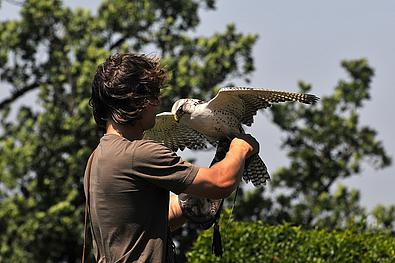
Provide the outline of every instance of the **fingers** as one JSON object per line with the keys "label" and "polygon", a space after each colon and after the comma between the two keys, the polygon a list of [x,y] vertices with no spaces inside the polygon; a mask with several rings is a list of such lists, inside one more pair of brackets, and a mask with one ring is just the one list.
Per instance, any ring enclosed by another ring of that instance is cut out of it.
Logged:
{"label": "fingers", "polygon": [[249,134],[237,134],[235,138],[236,139],[238,139],[244,141],[244,143],[246,143],[250,146],[250,150],[247,155],[247,159],[248,158],[253,155],[259,153],[259,149],[260,147],[258,141],[253,137]]}

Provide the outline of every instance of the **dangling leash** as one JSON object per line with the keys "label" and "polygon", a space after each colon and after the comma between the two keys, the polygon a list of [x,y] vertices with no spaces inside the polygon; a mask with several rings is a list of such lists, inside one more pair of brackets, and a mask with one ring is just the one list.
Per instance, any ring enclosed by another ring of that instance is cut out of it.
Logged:
{"label": "dangling leash", "polygon": [[90,215],[90,210],[89,206],[90,200],[90,196],[89,192],[90,186],[90,175],[94,152],[90,155],[90,156],[88,160],[87,167],[85,172],[84,181],[84,189],[86,200],[85,206],[84,225],[84,232],[83,249],[81,262],[84,263],[85,261],[86,254],[87,250],[86,244],[87,236],[87,230],[88,218]]}

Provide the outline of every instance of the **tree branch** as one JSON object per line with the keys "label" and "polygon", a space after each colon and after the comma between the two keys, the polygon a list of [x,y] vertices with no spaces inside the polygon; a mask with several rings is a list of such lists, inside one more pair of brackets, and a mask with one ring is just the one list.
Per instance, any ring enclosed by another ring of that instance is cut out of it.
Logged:
{"label": "tree branch", "polygon": [[127,40],[128,36],[124,36],[120,38],[115,42],[110,45],[109,50],[112,50],[119,47],[120,46]]}
{"label": "tree branch", "polygon": [[38,82],[35,82],[31,84],[15,91],[14,92],[13,91],[11,96],[5,99],[0,102],[0,110],[1,110],[14,101],[25,94],[25,93],[38,87],[42,83]]}

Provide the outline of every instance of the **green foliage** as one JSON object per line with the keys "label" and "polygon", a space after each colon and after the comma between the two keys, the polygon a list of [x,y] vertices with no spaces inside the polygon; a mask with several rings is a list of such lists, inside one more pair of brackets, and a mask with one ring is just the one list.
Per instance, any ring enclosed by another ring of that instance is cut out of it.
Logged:
{"label": "green foliage", "polygon": [[[229,25],[224,32],[220,32],[208,37],[201,36],[191,37],[190,33],[199,23],[199,9],[215,9],[215,0],[139,1],[103,1],[96,12],[81,8],[71,9],[59,0],[25,0],[20,10],[20,19],[0,22],[0,84],[4,87],[11,87],[9,97],[0,100],[1,125],[0,130],[0,262],[78,262],[81,257],[84,201],[82,178],[88,156],[98,142],[101,132],[97,130],[88,105],[91,81],[97,67],[109,54],[117,51],[148,52],[163,57],[163,62],[171,73],[169,87],[163,90],[162,109],[168,110],[173,101],[180,96],[185,97],[198,94],[200,98],[210,95],[217,86],[235,76],[247,77],[253,71],[252,47],[258,37],[238,33],[234,25]],[[21,108],[15,108],[14,101],[35,89],[37,96],[34,104]],[[17,119],[10,120],[10,108],[17,112]]]}
{"label": "green foliage", "polygon": [[373,211],[373,214],[377,221],[377,224],[380,225],[384,226],[384,228],[389,229],[394,229],[395,227],[395,219],[394,221],[395,215],[395,205],[392,205],[388,207],[386,207],[382,205],[379,205],[375,207]]}
{"label": "green foliage", "polygon": [[[9,97],[0,100],[0,262],[78,262],[81,257],[84,197],[82,187],[82,177],[87,159],[102,133],[96,129],[88,103],[91,81],[97,65],[115,51],[149,52],[161,56],[170,73],[169,87],[163,90],[161,110],[168,110],[173,101],[181,97],[205,98],[211,96],[222,85],[235,77],[244,77],[248,82],[248,76],[254,69],[252,50],[258,36],[240,34],[233,24],[228,25],[224,32],[218,32],[209,37],[201,36],[191,37],[191,33],[200,22],[198,11],[202,9],[215,10],[215,0],[177,0],[103,1],[96,12],[81,8],[71,9],[58,0],[25,0],[20,10],[20,18],[0,23],[0,87],[11,87]],[[312,107],[290,104],[273,107],[273,120],[283,131],[286,136],[283,146],[288,152],[291,164],[273,174],[272,188],[275,192],[268,198],[262,188],[250,193],[242,193],[235,211],[238,218],[263,220],[268,223],[291,222],[307,227],[322,226],[334,228],[365,222],[366,212],[359,205],[359,194],[342,186],[334,193],[329,191],[336,181],[358,173],[366,162],[377,168],[387,167],[391,161],[373,129],[359,124],[359,110],[369,98],[370,82],[374,72],[364,59],[342,63],[351,79],[339,82],[333,94],[322,98],[319,104]],[[373,212],[379,226],[393,228],[394,208],[379,207]],[[34,105],[16,108],[14,102],[31,91],[38,91]],[[181,249],[186,250],[196,232],[185,232]],[[11,108],[17,112],[17,119],[10,120]],[[311,87],[301,82],[301,91],[309,91]]]}
{"label": "green foliage", "polygon": [[357,226],[351,227],[344,231],[310,230],[303,230],[299,227],[292,226],[287,224],[274,226],[268,225],[260,221],[252,222],[240,222],[229,220],[227,214],[221,221],[220,227],[223,241],[224,253],[222,258],[215,256],[211,251],[212,229],[202,233],[194,244],[192,249],[187,255],[188,262],[194,263],[201,262],[395,262],[395,238],[385,231],[367,232]]}
{"label": "green foliage", "polygon": [[[368,215],[364,208],[359,203],[360,196],[358,190],[350,190],[340,184],[341,180],[360,173],[364,164],[369,164],[378,170],[390,165],[391,161],[382,144],[376,137],[377,132],[371,127],[360,125],[360,111],[362,106],[370,97],[370,85],[374,72],[365,59],[345,61],[341,64],[349,76],[349,80],[340,80],[333,93],[322,97],[318,104],[311,106],[290,103],[272,106],[273,122],[282,130],[284,139],[282,145],[286,151],[290,161],[289,166],[280,168],[272,176],[269,194],[262,198],[263,190],[258,189],[251,193],[243,194],[235,211],[236,218],[245,220],[258,219],[275,224],[283,222],[288,222],[309,228],[313,227],[342,228],[353,222],[365,222]],[[381,217],[376,219],[380,226],[384,228],[393,227],[395,217],[392,210],[383,210],[372,215]],[[301,92],[310,92],[312,89],[310,85],[301,82],[299,86]]]}

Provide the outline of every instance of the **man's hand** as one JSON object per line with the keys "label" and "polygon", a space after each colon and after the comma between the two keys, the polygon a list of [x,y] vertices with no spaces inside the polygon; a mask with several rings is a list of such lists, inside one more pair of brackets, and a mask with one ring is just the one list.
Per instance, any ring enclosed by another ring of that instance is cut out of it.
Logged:
{"label": "man's hand", "polygon": [[170,193],[169,210],[168,218],[169,222],[169,226],[171,231],[172,232],[176,230],[180,227],[186,222],[186,218],[183,215],[181,207],[179,203],[178,196]]}
{"label": "man's hand", "polygon": [[256,139],[249,134],[238,134],[232,141],[230,147],[240,147],[246,150],[246,158],[247,159],[253,155],[259,153],[259,144]]}

